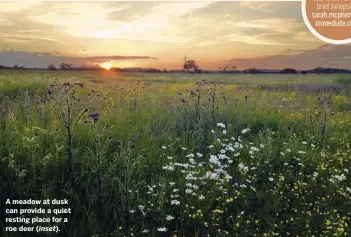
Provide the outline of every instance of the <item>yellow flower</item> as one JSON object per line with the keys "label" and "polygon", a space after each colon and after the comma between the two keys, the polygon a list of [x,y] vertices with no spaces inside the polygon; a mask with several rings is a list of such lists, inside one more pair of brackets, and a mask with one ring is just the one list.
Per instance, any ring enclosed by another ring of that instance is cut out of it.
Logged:
{"label": "yellow flower", "polygon": [[233,202],[233,198],[230,198],[225,200],[227,201],[225,202],[229,203]]}
{"label": "yellow flower", "polygon": [[217,209],[212,211],[215,213],[223,214],[222,213],[224,212],[221,210]]}

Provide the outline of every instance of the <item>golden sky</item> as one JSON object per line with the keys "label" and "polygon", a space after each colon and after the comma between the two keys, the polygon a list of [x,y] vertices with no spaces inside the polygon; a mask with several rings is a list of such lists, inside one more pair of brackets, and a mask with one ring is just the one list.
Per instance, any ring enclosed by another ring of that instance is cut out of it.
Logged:
{"label": "golden sky", "polygon": [[301,13],[301,2],[216,2],[210,1],[174,2],[53,2],[20,2],[0,2],[0,64],[14,64],[44,67],[49,63],[58,64],[63,61],[79,65],[91,65],[110,61],[114,67],[148,67],[176,69],[182,67],[184,55],[191,59],[195,59],[202,69],[215,69],[223,65],[237,65],[240,69],[252,66],[270,68],[280,68],[289,63],[298,68],[318,66],[331,60],[318,61],[321,54],[336,57],[334,51],[338,52],[338,62],[334,60],[332,64],[349,65],[347,55],[339,55],[342,52],[350,52],[349,48],[333,46],[328,47],[309,32],[303,21]]}

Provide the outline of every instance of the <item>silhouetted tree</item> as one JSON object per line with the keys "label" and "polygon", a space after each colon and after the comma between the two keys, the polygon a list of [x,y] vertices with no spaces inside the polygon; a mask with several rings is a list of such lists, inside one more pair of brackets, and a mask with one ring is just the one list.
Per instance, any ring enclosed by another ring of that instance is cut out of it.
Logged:
{"label": "silhouetted tree", "polygon": [[256,74],[260,72],[260,71],[255,68],[255,67],[251,67],[253,68],[249,68],[242,71],[245,73],[246,75],[246,73],[251,74]]}
{"label": "silhouetted tree", "polygon": [[299,72],[295,69],[290,68],[286,68],[282,70],[281,69],[280,74],[296,74]]}
{"label": "silhouetted tree", "polygon": [[57,70],[57,68],[52,64],[50,64],[47,68],[47,70]]}
{"label": "silhouetted tree", "polygon": [[236,70],[238,68],[236,66],[224,65],[224,66],[217,68],[223,72],[227,72]]}
{"label": "silhouetted tree", "polygon": [[73,65],[72,64],[62,63],[60,65],[60,69],[63,70],[69,70],[73,68]]}
{"label": "silhouetted tree", "polygon": [[199,67],[196,63],[195,60],[187,60],[184,64],[183,68],[186,70],[193,70],[194,72],[199,71]]}

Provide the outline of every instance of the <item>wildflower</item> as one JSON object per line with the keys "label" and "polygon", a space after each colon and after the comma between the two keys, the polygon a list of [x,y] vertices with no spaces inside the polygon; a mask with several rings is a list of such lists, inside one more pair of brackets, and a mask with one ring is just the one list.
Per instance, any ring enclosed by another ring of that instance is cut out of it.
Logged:
{"label": "wildflower", "polygon": [[256,152],[260,150],[256,147],[250,147],[250,150],[254,152]]}
{"label": "wildflower", "polygon": [[186,154],[186,158],[192,158],[196,155],[192,154],[188,154],[187,156]]}
{"label": "wildflower", "polygon": [[160,147],[165,150],[168,148],[165,146]]}
{"label": "wildflower", "polygon": [[191,189],[187,189],[186,188],[185,193],[190,194],[194,191]]}
{"label": "wildflower", "polygon": [[189,180],[196,180],[197,178],[193,176],[194,175],[190,173],[186,175],[186,179]]}
{"label": "wildflower", "polygon": [[95,123],[98,121],[99,115],[98,113],[92,113],[89,115],[87,116],[89,117],[94,120],[92,121]]}
{"label": "wildflower", "polygon": [[211,130],[211,133],[214,134],[216,132],[213,130]]}
{"label": "wildflower", "polygon": [[135,210],[131,209],[133,210],[128,211],[133,214],[134,212],[135,214]]}
{"label": "wildflower", "polygon": [[211,155],[209,161],[210,163],[220,165],[220,163],[218,159],[215,155]]}
{"label": "wildflower", "polygon": [[170,184],[169,182],[170,186],[174,186],[175,184],[175,182],[170,182]]}
{"label": "wildflower", "polygon": [[184,147],[180,148],[183,150],[187,150],[188,149]]}
{"label": "wildflower", "polygon": [[201,200],[205,199],[205,196],[201,195],[199,196],[199,200]]}
{"label": "wildflower", "polygon": [[215,146],[211,145],[207,147],[210,149],[215,148],[213,147]]}
{"label": "wildflower", "polygon": [[180,201],[176,200],[171,200],[171,205],[180,205]]}
{"label": "wildflower", "polygon": [[275,180],[271,177],[269,177],[269,181],[273,182],[271,181]]}
{"label": "wildflower", "polygon": [[175,218],[173,216],[169,215],[166,217],[167,222],[168,221],[173,220]]}
{"label": "wildflower", "polygon": [[313,177],[317,177],[318,175],[317,171],[316,173],[315,171],[313,174]]}
{"label": "wildflower", "polygon": [[229,203],[233,202],[233,198],[230,198],[225,200],[227,201],[225,202]]}
{"label": "wildflower", "polygon": [[283,156],[286,155],[282,152],[279,153]]}
{"label": "wildflower", "polygon": [[196,164],[195,160],[191,158],[190,160],[189,158],[189,162],[192,164]]}
{"label": "wildflower", "polygon": [[248,171],[248,167],[243,165],[244,164],[239,163],[241,164],[238,164],[239,169],[243,171]]}
{"label": "wildflower", "polygon": [[196,155],[200,158],[204,156],[200,153],[196,153]]}
{"label": "wildflower", "polygon": [[301,143],[306,145],[307,143],[308,142],[304,141]]}
{"label": "wildflower", "polygon": [[307,152],[302,151],[298,151],[299,154],[305,154]]}
{"label": "wildflower", "polygon": [[224,130],[221,132],[225,135],[227,132],[228,131]]}
{"label": "wildflower", "polygon": [[144,233],[148,233],[150,231],[147,229],[145,229],[141,232]]}
{"label": "wildflower", "polygon": [[174,171],[174,166],[168,165],[166,165],[162,167],[162,169],[172,171]]}
{"label": "wildflower", "polygon": [[244,129],[240,132],[243,134],[247,133],[248,132],[252,130],[249,128],[245,128],[247,129]]}
{"label": "wildflower", "polygon": [[169,160],[172,160],[174,158],[170,156],[167,156],[168,161]]}
{"label": "wildflower", "polygon": [[335,178],[340,181],[342,181],[346,180],[346,176],[343,174],[339,175],[335,175]]}
{"label": "wildflower", "polygon": [[160,232],[166,232],[167,230],[167,228],[165,227],[160,228],[156,229]]}
{"label": "wildflower", "polygon": [[225,125],[222,123],[217,123],[217,126],[223,128],[225,128]]}
{"label": "wildflower", "polygon": [[215,213],[223,214],[222,213],[224,212],[222,210],[216,209],[212,211]]}

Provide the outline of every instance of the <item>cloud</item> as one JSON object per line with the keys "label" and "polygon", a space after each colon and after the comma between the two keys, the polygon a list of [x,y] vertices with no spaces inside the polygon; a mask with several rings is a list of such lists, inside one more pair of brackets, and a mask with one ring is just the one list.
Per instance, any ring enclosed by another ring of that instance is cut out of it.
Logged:
{"label": "cloud", "polygon": [[35,52],[33,53],[17,51],[13,51],[4,51],[0,52],[0,64],[10,66],[19,65],[23,65],[27,67],[45,67],[50,64],[58,65],[63,62],[72,64],[76,66],[82,66],[95,65],[104,62],[108,61],[135,60],[146,60],[155,59],[157,58],[146,56],[106,56],[84,57],[69,57],[61,55],[56,52],[49,53],[45,52]]}
{"label": "cloud", "polygon": [[155,59],[157,58],[146,56],[98,56],[96,57],[88,57],[83,59],[87,61],[87,62],[98,63],[100,63],[108,61],[112,61],[127,60],[136,60],[151,59]]}
{"label": "cloud", "polygon": [[0,25],[13,26],[14,24],[15,23],[11,21],[4,18],[1,18],[0,16]]}
{"label": "cloud", "polygon": [[292,67],[298,69],[309,69],[317,67],[332,67],[345,68],[350,69],[350,65],[351,45],[322,45],[314,49],[308,50],[293,50],[291,49],[284,51],[285,54],[258,57],[254,58],[238,58],[229,60],[229,62],[241,68],[245,68],[255,66],[258,68],[274,68],[278,69],[281,68]]}
{"label": "cloud", "polygon": [[296,19],[292,19],[272,18],[266,18],[268,19],[263,19],[247,21],[244,21],[236,23],[236,26],[240,28],[251,28],[277,32],[286,33],[298,30],[301,30],[302,26],[305,26],[302,24],[297,22]]}
{"label": "cloud", "polygon": [[231,34],[225,37],[229,41],[236,42],[240,42],[251,45],[271,45],[275,46],[282,45],[293,45],[285,42],[281,42],[277,40],[272,39],[269,37],[269,34],[249,35],[241,34]]}
{"label": "cloud", "polygon": [[[180,43],[189,41],[190,37],[182,35],[182,29],[184,26],[180,24],[182,17],[194,11],[208,6],[212,4],[211,2],[184,2],[162,3],[141,3],[143,8],[139,7],[134,3],[132,12],[129,5],[118,3],[107,8],[105,4],[97,2],[87,4],[76,2],[71,4],[63,3],[47,3],[44,5],[45,12],[33,14],[28,18],[33,21],[39,23],[44,22],[51,25],[62,28],[63,33],[74,37],[78,37],[102,39],[110,39],[129,40],[162,42],[173,43]],[[55,8],[51,8],[54,4]]]}
{"label": "cloud", "polygon": [[[313,48],[321,42],[308,32],[301,15],[300,3],[294,2],[225,2],[203,1],[173,2],[114,2],[110,1],[76,2],[33,2],[29,4],[20,2],[0,3],[0,50],[6,51],[13,50],[17,52],[45,52],[60,51],[62,58],[47,56],[47,60],[53,63],[65,60],[75,60],[72,64],[83,63],[90,63],[87,58],[97,55],[150,55],[162,59],[158,61],[145,59],[141,60],[130,59],[130,62],[138,65],[167,66],[178,63],[177,59],[186,54],[200,62],[208,60],[208,65],[219,60],[226,60],[233,53],[239,57],[254,57],[258,55],[293,54],[300,53],[280,53],[287,49],[308,49]],[[40,59],[36,56],[36,60],[26,60],[31,63]],[[41,65],[46,66],[46,61],[40,61]],[[22,62],[20,58],[17,64]]]}
{"label": "cloud", "polygon": [[307,31],[303,32],[296,32],[294,35],[294,39],[301,41],[318,42],[320,42],[320,40],[314,36],[311,32]]}
{"label": "cloud", "polygon": [[20,5],[19,3],[15,4],[10,2],[0,2],[0,13],[6,13],[17,12],[23,10],[25,10],[29,8],[37,5],[41,3],[36,2],[26,1],[21,1]]}
{"label": "cloud", "polygon": [[306,30],[306,26],[295,19],[291,18],[284,19],[280,18],[267,18],[265,19],[261,19],[245,21],[233,22],[234,21],[227,22],[235,25],[238,30],[234,33],[224,36],[223,39],[227,39],[228,41],[245,43],[251,45],[272,45],[281,46],[296,45],[299,41],[310,42],[316,42],[316,38],[310,33]]}
{"label": "cloud", "polygon": [[287,49],[285,50],[281,53],[286,54],[291,54],[302,53],[306,51],[304,50],[299,50],[291,49]]}
{"label": "cloud", "polygon": [[243,1],[244,2],[240,2],[240,7],[247,8],[248,8],[252,10],[258,11],[266,13],[272,13],[275,11],[270,7],[275,4],[277,3],[273,2],[259,2]]}

